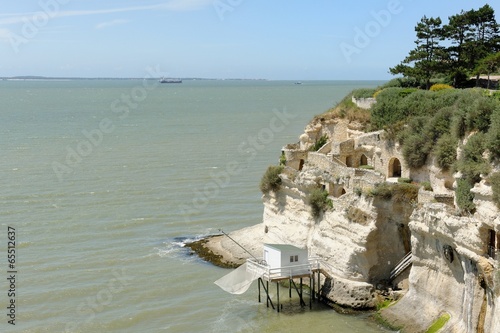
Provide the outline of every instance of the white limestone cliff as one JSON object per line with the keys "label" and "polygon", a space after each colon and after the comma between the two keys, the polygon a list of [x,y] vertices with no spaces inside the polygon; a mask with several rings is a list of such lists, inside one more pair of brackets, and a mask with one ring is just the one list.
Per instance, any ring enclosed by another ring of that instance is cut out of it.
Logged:
{"label": "white limestone cliff", "polygon": [[[376,287],[403,287],[406,292],[399,302],[381,311],[381,315],[393,325],[404,327],[404,332],[425,332],[430,325],[446,312],[451,317],[442,331],[461,333],[484,332],[500,332],[500,275],[496,259],[500,241],[500,211],[492,199],[493,192],[486,177],[471,190],[475,195],[476,214],[469,216],[460,216],[454,206],[453,174],[441,170],[432,160],[420,170],[412,170],[404,164],[400,147],[384,140],[384,131],[362,133],[358,127],[343,120],[318,118],[308,125],[298,144],[290,144],[282,149],[287,164],[281,176],[282,182],[280,190],[263,195],[264,210],[262,224],[235,232],[230,235],[257,256],[261,255],[263,243],[284,243],[308,248],[310,255],[320,257],[328,274],[322,281],[324,296],[338,305],[359,309],[374,307],[378,301]],[[388,181],[395,182],[400,176],[422,182],[429,182],[434,191],[419,190],[418,199],[409,202],[380,198],[369,194],[376,184]],[[309,195],[312,189],[323,186],[334,206],[316,218],[312,216]],[[249,256],[229,240],[217,238],[212,240],[214,251],[228,255],[228,261],[238,262]],[[412,253],[413,265],[394,281],[389,281],[390,272],[407,252]],[[308,150],[322,135],[328,135],[329,141],[315,153]]]}

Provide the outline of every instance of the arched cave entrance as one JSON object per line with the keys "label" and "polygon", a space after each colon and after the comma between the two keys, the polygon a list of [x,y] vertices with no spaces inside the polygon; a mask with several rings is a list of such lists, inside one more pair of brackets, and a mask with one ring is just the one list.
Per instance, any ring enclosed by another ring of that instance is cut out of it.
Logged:
{"label": "arched cave entrance", "polygon": [[401,163],[398,158],[392,158],[390,161],[389,165],[389,169],[388,176],[391,177],[401,177],[402,172]]}
{"label": "arched cave entrance", "polygon": [[304,164],[304,159],[300,159],[299,163],[299,167],[298,169],[300,172],[303,168]]}
{"label": "arched cave entrance", "polygon": [[360,166],[367,165],[368,165],[368,157],[367,159],[366,155],[362,154],[360,160]]}
{"label": "arched cave entrance", "polygon": [[347,167],[352,167],[353,163],[352,162],[352,156],[347,156],[346,158],[346,162],[345,162]]}

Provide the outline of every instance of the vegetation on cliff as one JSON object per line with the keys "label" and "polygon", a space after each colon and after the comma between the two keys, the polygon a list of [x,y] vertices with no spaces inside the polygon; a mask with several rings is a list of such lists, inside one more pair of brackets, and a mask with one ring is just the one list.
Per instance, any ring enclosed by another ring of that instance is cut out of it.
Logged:
{"label": "vegetation on cliff", "polygon": [[[500,71],[500,27],[496,21],[493,9],[488,4],[476,10],[463,11],[449,18],[449,22],[445,24],[438,18],[423,17],[415,29],[417,35],[416,48],[398,65],[391,69],[392,74],[402,74],[403,78],[396,78],[377,88],[355,90],[349,94],[333,108],[314,118],[313,123],[324,123],[337,118],[346,119],[354,129],[368,131],[385,130],[384,138],[389,144],[398,143],[401,148],[406,165],[413,169],[419,169],[433,161],[445,172],[459,175],[456,190],[456,200],[460,210],[464,213],[474,212],[473,195],[470,191],[482,178],[491,172],[492,166],[500,164],[500,92],[477,88],[455,89],[479,85],[479,74],[488,74],[488,88],[490,74]],[[261,183],[261,190],[265,193],[279,189],[280,180],[276,170],[268,170]],[[362,108],[354,101],[365,98],[375,98],[376,102],[370,109]],[[325,133],[310,147],[310,151],[317,151],[329,140]],[[372,194],[383,197],[391,195],[397,188],[376,188]],[[405,193],[414,193],[414,189],[407,187]],[[312,208],[315,217],[321,209]],[[475,80],[469,80],[470,76],[475,76]]]}
{"label": "vegetation on cliff", "polygon": [[265,195],[271,191],[276,192],[280,189],[281,184],[281,180],[280,175],[284,167],[281,165],[277,166],[269,166],[262,178],[260,184],[260,189]]}
{"label": "vegetation on cliff", "polygon": [[315,188],[310,192],[309,197],[309,202],[311,206],[312,212],[313,217],[317,218],[325,211],[329,208],[332,208],[333,206],[332,200],[328,198],[328,192],[321,188]]}

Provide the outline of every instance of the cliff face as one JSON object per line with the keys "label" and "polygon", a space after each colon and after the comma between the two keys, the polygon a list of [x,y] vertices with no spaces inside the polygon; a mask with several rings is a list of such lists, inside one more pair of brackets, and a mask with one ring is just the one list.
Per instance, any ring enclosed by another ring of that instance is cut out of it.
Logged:
{"label": "cliff face", "polygon": [[[405,325],[413,329],[407,331],[419,332],[424,330],[444,312],[451,315],[446,332],[500,332],[499,310],[497,304],[499,300],[496,262],[489,256],[485,256],[489,226],[480,219],[480,215],[465,217],[454,216],[444,204],[427,204],[413,212],[410,223],[413,263],[409,278],[410,286],[409,291],[399,303],[383,311],[383,315],[396,325]],[[413,315],[419,313],[418,317]]]}
{"label": "cliff face", "polygon": [[[326,286],[322,291],[332,301],[343,306],[358,308],[374,307],[376,303],[374,285],[388,279],[390,271],[395,265],[410,249],[408,222],[412,207],[405,204],[395,204],[390,201],[379,200],[351,193],[334,199],[333,207],[317,219],[312,216],[307,194],[319,179],[318,168],[305,166],[294,181],[284,176],[281,190],[264,196],[264,211],[263,222],[266,232],[265,241],[272,243],[284,243],[308,248],[310,255],[320,257],[325,265],[325,269],[332,278],[324,280]],[[322,179],[328,178],[322,174]]]}
{"label": "cliff face", "polygon": [[[264,195],[264,242],[287,243],[308,248],[311,255],[320,257],[329,276],[323,280],[323,292],[332,302],[354,308],[374,307],[377,302],[375,287],[403,287],[407,292],[399,302],[381,312],[382,316],[396,326],[404,326],[404,332],[423,332],[444,313],[451,316],[444,329],[447,332],[500,332],[500,310],[496,304],[500,301],[500,277],[496,260],[500,239],[500,224],[499,209],[493,204],[491,186],[484,180],[473,189],[477,211],[473,216],[458,216],[454,204],[454,179],[452,174],[444,172],[432,161],[417,171],[405,166],[399,147],[383,140],[384,132],[363,133],[351,128],[347,122],[334,119],[318,119],[307,126],[299,142],[284,148],[283,153],[287,160],[280,191]],[[394,182],[399,176],[430,183],[434,191],[419,190],[418,200],[400,201],[369,195],[370,191],[379,183]],[[316,218],[312,217],[309,195],[312,189],[320,187],[327,191],[334,206]],[[412,255],[413,265],[403,273],[399,280],[389,281],[390,272],[409,251]],[[331,139],[316,152],[309,151],[309,147],[324,134]],[[406,283],[396,283],[406,278]]]}

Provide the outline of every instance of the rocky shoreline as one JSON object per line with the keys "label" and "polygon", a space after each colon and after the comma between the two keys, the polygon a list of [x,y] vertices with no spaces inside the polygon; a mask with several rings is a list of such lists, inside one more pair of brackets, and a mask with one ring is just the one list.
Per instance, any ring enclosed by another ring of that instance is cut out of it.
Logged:
{"label": "rocky shoreline", "polygon": [[235,262],[225,260],[223,255],[215,253],[207,243],[211,243],[214,242],[214,238],[217,239],[223,236],[217,235],[212,235],[205,238],[186,244],[186,247],[188,247],[192,250],[194,254],[198,255],[201,259],[221,268],[237,268],[239,265]]}
{"label": "rocky shoreline", "polygon": [[[226,268],[234,268],[238,267],[246,261],[251,256],[233,241],[222,233],[221,235],[213,235],[191,243],[186,244],[190,249],[202,259],[219,267]],[[231,237],[240,244],[254,256],[258,257],[262,256],[262,248],[264,232],[263,231],[263,226],[260,224],[229,233]]]}

